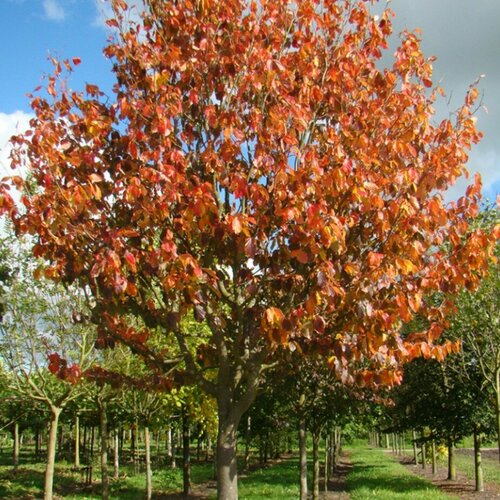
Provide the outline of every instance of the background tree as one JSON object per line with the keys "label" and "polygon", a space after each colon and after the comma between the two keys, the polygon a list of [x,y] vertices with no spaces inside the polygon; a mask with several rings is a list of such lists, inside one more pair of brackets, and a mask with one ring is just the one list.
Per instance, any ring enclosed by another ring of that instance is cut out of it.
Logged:
{"label": "background tree", "polygon": [[[294,348],[297,338],[314,337],[335,355],[330,364],[348,382],[350,364],[364,358],[381,383],[391,383],[401,378],[400,363],[419,355],[451,351],[451,345],[434,346],[448,303],[438,310],[421,299],[438,289],[450,294],[462,287],[474,288],[486,266],[490,243],[480,230],[468,233],[468,220],[478,212],[479,178],[458,203],[445,205],[442,194],[464,172],[469,148],[480,139],[472,115],[478,89],[471,87],[461,108],[449,119],[433,123],[433,106],[439,89],[431,90],[432,60],[423,58],[416,33],[404,32],[391,68],[380,69],[380,59],[392,30],[388,9],[377,18],[368,11],[368,2],[308,0],[284,2],[229,0],[179,3],[146,0],[144,16],[136,23],[128,21],[126,1],[113,0],[114,16],[107,24],[118,29],[115,41],[105,49],[116,79],[112,96],[104,96],[95,85],[87,85],[85,93],[72,92],[64,82],[63,69],[73,70],[71,62],[56,62],[46,89],[31,98],[35,117],[27,134],[13,139],[12,167],[28,169],[37,189],[30,189],[19,176],[11,179],[23,192],[23,211],[18,211],[8,191],[8,181],[2,182],[1,210],[10,214],[19,233],[30,232],[37,236],[33,252],[51,263],[46,276],[87,287],[96,301],[93,318],[100,326],[101,343],[131,342],[152,370],[169,374],[172,338],[176,340],[191,379],[218,401],[217,475],[219,499],[237,498],[236,431],[241,417],[253,402],[264,370],[278,349]],[[204,350],[208,365],[190,351],[181,319],[191,313],[211,331]],[[399,328],[418,311],[429,318],[429,329],[402,340]],[[165,335],[162,348],[147,342],[150,328],[161,328]],[[449,240],[448,252],[437,250]],[[138,318],[130,327],[130,315]]]}
{"label": "background tree", "polygon": [[[500,256],[500,244],[496,245],[495,258],[490,267],[488,276],[482,280],[479,289],[473,292],[465,290],[460,294],[457,303],[457,313],[453,316],[450,335],[462,340],[464,352],[465,370],[475,363],[481,372],[483,382],[480,391],[488,390],[492,397],[492,404],[496,417],[496,428],[499,459],[500,461],[500,264],[497,260]],[[481,224],[487,227],[497,225],[497,232],[499,227],[500,214],[498,210],[494,208],[483,212]]]}
{"label": "background tree", "polygon": [[4,313],[0,326],[0,358],[9,372],[8,381],[12,390],[21,398],[27,398],[47,409],[50,414],[50,429],[47,447],[47,460],[44,495],[47,500],[52,498],[53,481],[59,417],[66,405],[81,393],[82,387],[79,383],[83,370],[92,363],[92,353],[95,336],[93,330],[82,323],[81,316],[86,299],[74,288],[66,288],[45,280],[33,280],[33,274],[38,263],[28,254],[25,241],[15,242],[10,235],[1,241],[3,246],[8,248],[7,260],[10,271],[9,283],[1,289]]}

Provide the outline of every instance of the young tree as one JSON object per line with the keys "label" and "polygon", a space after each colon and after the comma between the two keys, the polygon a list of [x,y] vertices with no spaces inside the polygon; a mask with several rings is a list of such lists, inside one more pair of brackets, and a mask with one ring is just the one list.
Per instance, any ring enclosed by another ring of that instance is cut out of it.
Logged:
{"label": "young tree", "polygon": [[47,461],[45,477],[44,498],[50,500],[53,494],[53,481],[59,418],[64,408],[82,392],[82,387],[79,383],[83,370],[92,364],[95,335],[93,329],[81,323],[79,315],[84,308],[82,295],[72,287],[66,287],[44,280],[35,281],[32,276],[37,264],[31,257],[24,241],[16,242],[8,236],[0,241],[2,248],[9,248],[7,260],[11,275],[7,285],[1,289],[4,314],[0,324],[0,358],[9,370],[9,383],[11,388],[20,397],[27,398],[44,407],[50,414],[50,428],[47,449]]}
{"label": "young tree", "polygon": [[[479,289],[475,292],[463,291],[460,295],[457,302],[457,313],[452,317],[451,334],[462,340],[464,347],[464,353],[468,354],[462,358],[466,361],[464,368],[466,373],[471,362],[479,367],[483,380],[481,390],[487,390],[492,394],[495,413],[497,439],[499,459],[500,461],[500,264],[498,260],[500,253],[500,246],[497,245],[495,262],[491,264],[488,276],[483,280]],[[490,210],[490,216],[498,225],[499,215],[498,210]]]}
{"label": "young tree", "polygon": [[[481,230],[468,233],[468,219],[476,214],[481,181],[477,179],[458,203],[444,205],[443,192],[464,172],[468,149],[481,137],[474,127],[473,106],[479,92],[472,86],[454,117],[433,124],[433,104],[440,89],[431,89],[432,60],[423,58],[416,33],[404,32],[392,68],[380,69],[380,58],[391,32],[391,13],[386,9],[379,18],[370,14],[367,1],[299,0],[275,3],[268,0],[145,1],[145,11],[138,23],[128,22],[126,0],[113,0],[114,16],[107,24],[118,29],[115,42],[105,49],[116,78],[112,96],[105,96],[95,85],[87,85],[85,93],[74,92],[64,83],[63,69],[73,70],[71,62],[57,63],[45,91],[31,98],[35,117],[27,134],[13,138],[12,167],[28,169],[36,189],[28,187],[18,175],[10,180],[25,191],[18,211],[8,191],[8,181],[2,183],[1,209],[10,214],[19,233],[30,232],[38,238],[33,252],[52,263],[46,276],[88,287],[96,300],[93,317],[100,326],[101,343],[130,342],[153,370],[169,373],[172,335],[184,358],[189,377],[216,398],[218,406],[217,474],[219,499],[237,499],[236,432],[240,418],[254,400],[262,374],[279,348],[295,348],[296,339],[312,337],[331,353],[330,364],[347,381],[351,362],[366,358],[367,367],[379,371],[372,380],[389,384],[400,379],[399,363],[416,356],[451,351],[451,345],[433,346],[447,308],[434,308],[421,299],[436,290],[452,292],[461,287],[474,288],[486,265],[490,244]],[[190,351],[181,319],[190,312],[211,330],[201,359]],[[417,311],[429,318],[429,328],[403,340],[399,335],[401,321],[409,321]],[[165,344],[157,349],[148,344],[148,327],[165,331]],[[143,321],[144,330],[128,326],[131,314]],[[437,250],[449,240],[448,252]]]}

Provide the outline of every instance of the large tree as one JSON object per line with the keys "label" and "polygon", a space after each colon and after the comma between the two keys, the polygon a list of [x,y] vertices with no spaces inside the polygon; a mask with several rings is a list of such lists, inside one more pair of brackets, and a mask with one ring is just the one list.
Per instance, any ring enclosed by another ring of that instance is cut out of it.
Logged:
{"label": "large tree", "polygon": [[[11,215],[20,233],[30,232],[38,239],[33,252],[51,263],[46,275],[65,282],[78,282],[92,292],[95,302],[93,318],[100,325],[101,345],[125,342],[144,358],[150,368],[167,375],[177,361],[168,362],[173,337],[184,357],[188,381],[195,381],[218,400],[217,478],[219,499],[237,499],[236,430],[241,416],[253,402],[262,375],[278,348],[297,349],[297,340],[306,337],[329,354],[330,365],[346,380],[353,377],[348,368],[364,358],[369,381],[391,383],[400,379],[400,363],[412,357],[448,352],[452,345],[434,346],[448,303],[436,309],[421,299],[439,290],[449,294],[462,287],[474,288],[487,262],[488,238],[479,230],[470,232],[467,221],[476,214],[481,180],[477,179],[458,203],[444,204],[443,193],[464,172],[468,149],[481,138],[474,125],[473,108],[478,91],[471,87],[461,108],[448,119],[435,123],[433,105],[439,90],[431,88],[432,60],[422,56],[417,33],[404,32],[392,66],[382,70],[380,59],[391,32],[391,14],[387,9],[378,17],[369,13],[369,1],[339,0],[252,1],[248,0],[146,0],[143,16],[135,23],[124,0],[113,0],[114,17],[108,21],[117,37],[103,52],[112,62],[116,82],[110,97],[91,84],[81,93],[70,90],[63,75],[80,61],[56,63],[46,88],[31,98],[35,115],[28,133],[13,139],[12,167],[30,170],[29,186],[18,176],[11,180],[25,191],[18,210],[3,181],[0,207]],[[194,357],[180,319],[190,313],[211,332]],[[428,318],[428,328],[402,340],[400,326],[418,312]],[[147,343],[150,327],[166,332],[163,345]]]}

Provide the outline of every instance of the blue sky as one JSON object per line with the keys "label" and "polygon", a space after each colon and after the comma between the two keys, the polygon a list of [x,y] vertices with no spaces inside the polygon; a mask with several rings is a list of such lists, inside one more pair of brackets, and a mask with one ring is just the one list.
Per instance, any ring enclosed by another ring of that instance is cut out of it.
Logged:
{"label": "blue sky", "polygon": [[49,54],[62,58],[80,57],[83,61],[74,77],[74,87],[81,86],[84,81],[92,81],[109,87],[111,81],[110,74],[110,64],[102,55],[102,49],[106,42],[107,34],[99,13],[103,10],[97,1],[89,0],[0,0],[0,10],[2,21],[2,30],[0,34],[0,63],[3,75],[0,81],[0,112],[11,113],[17,110],[29,111],[29,105],[25,94],[40,84],[42,76],[51,70],[51,66],[47,58]]}
{"label": "blue sky", "polygon": [[[29,119],[30,108],[26,94],[40,84],[44,75],[52,70],[47,58],[50,53],[60,59],[78,57],[83,61],[72,76],[71,87],[81,89],[86,82],[99,84],[106,92],[110,90],[113,81],[109,62],[101,55],[108,35],[103,19],[107,0],[0,0],[0,12],[2,23],[0,34],[0,173],[7,172],[7,142],[10,135],[25,127]],[[477,114],[479,127],[486,136],[473,152],[469,166],[471,171],[480,171],[483,177],[485,194],[493,200],[500,191],[500,30],[500,0],[483,0],[476,2],[469,0],[394,0],[391,5],[396,14],[395,22],[396,32],[404,28],[422,28],[424,54],[439,56],[435,66],[435,80],[440,82],[451,97],[451,108],[458,106],[468,85],[481,75],[486,75],[481,84],[486,109]],[[467,181],[461,180],[451,191],[449,197],[455,198],[464,192]],[[437,112],[443,115],[449,111],[450,107],[440,106]]]}

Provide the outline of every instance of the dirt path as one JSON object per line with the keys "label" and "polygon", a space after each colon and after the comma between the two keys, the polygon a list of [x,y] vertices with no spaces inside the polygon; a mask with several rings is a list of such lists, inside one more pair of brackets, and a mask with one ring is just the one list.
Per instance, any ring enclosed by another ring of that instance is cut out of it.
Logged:
{"label": "dirt path", "polygon": [[346,478],[353,466],[347,454],[345,454],[340,458],[340,462],[337,466],[335,474],[333,478],[329,479],[328,484],[328,491],[324,491],[324,480],[320,482],[320,498],[326,500],[349,500],[350,497],[347,491],[347,482]]}
{"label": "dirt path", "polygon": [[436,475],[433,477],[431,466],[427,465],[426,469],[422,469],[421,465],[414,465],[412,459],[407,457],[402,458],[398,457],[401,463],[414,473],[430,481],[442,491],[450,494],[455,495],[461,499],[466,500],[472,499],[477,500],[479,497],[481,500],[500,499],[500,486],[492,483],[485,483],[485,491],[480,493],[474,491],[474,481],[467,478],[464,474],[457,471],[457,480],[453,481],[446,480],[447,470],[443,467],[438,468]]}

